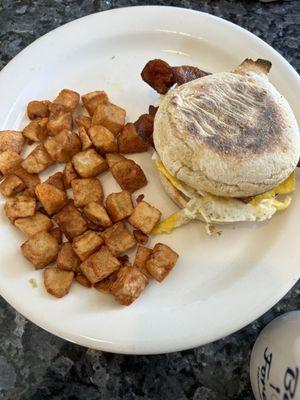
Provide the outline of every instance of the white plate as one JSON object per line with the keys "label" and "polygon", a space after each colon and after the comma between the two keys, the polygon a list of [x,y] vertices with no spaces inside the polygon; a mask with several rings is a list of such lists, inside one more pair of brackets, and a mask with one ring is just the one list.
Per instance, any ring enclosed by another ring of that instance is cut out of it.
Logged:
{"label": "white plate", "polygon": [[[40,271],[34,271],[32,267],[22,256],[19,249],[24,237],[6,221],[1,206],[0,251],[1,256],[0,275],[0,291],[2,296],[17,310],[33,322],[52,333],[85,346],[120,353],[158,353],[180,350],[208,343],[236,331],[261,315],[276,303],[293,285],[300,276],[299,211],[300,190],[293,195],[293,203],[287,211],[277,215],[269,223],[253,225],[241,225],[224,229],[221,237],[211,238],[206,235],[203,223],[194,223],[179,229],[170,235],[162,235],[152,240],[151,245],[158,241],[166,242],[180,254],[180,259],[174,270],[162,285],[152,281],[139,300],[129,307],[121,307],[109,296],[74,284],[69,295],[59,301],[48,295],[43,286]],[[300,94],[300,80],[295,71],[277,52],[252,34],[228,22],[204,13],[169,7],[138,7],[114,10],[85,17],[55,30],[35,42],[16,57],[0,74],[0,129],[21,129],[26,122],[25,106],[30,99],[53,98],[62,87],[72,88],[82,93],[102,88],[109,93],[112,101],[125,107],[130,121],[147,110],[147,106],[154,103],[157,96],[140,78],[140,70],[149,59],[162,58],[173,64],[191,64],[210,71],[229,70],[247,57],[270,59],[273,64],[271,80],[286,97],[296,113]],[[162,190],[149,154],[142,154],[132,157],[141,162],[149,180],[148,187],[140,191],[167,216],[175,207]],[[119,189],[108,174],[102,178],[106,192]],[[33,289],[29,283],[30,277],[37,280],[39,288]]]}

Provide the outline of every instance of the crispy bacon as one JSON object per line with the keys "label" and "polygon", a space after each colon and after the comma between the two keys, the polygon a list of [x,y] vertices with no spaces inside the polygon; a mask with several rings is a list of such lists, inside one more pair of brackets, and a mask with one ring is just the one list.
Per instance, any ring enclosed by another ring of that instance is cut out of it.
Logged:
{"label": "crispy bacon", "polygon": [[150,144],[152,147],[153,145],[153,138],[154,120],[154,116],[149,114],[142,114],[134,124],[137,132],[142,138],[144,140]]}
{"label": "crispy bacon", "polygon": [[155,117],[156,113],[157,112],[159,107],[156,107],[152,105],[149,105],[148,112],[151,116]]}
{"label": "crispy bacon", "polygon": [[174,77],[172,69],[169,64],[162,60],[158,59],[155,59],[148,62],[145,66],[141,74],[143,80],[147,83],[159,93],[162,94],[166,94],[171,86],[175,83]]}
{"label": "crispy bacon", "polygon": [[196,67],[185,65],[182,66],[172,67],[172,69],[174,77],[175,82],[179,85],[186,83],[205,76],[211,74]]}

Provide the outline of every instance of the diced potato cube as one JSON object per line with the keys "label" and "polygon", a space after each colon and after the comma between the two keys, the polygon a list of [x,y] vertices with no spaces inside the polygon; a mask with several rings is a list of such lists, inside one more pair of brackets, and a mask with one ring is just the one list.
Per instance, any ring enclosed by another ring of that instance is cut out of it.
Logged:
{"label": "diced potato cube", "polygon": [[132,193],[137,190],[143,187],[147,184],[147,180],[140,166],[132,160],[126,159],[125,161],[121,161],[113,165],[110,169],[113,176],[123,190],[127,190]]}
{"label": "diced potato cube", "polygon": [[93,145],[93,144],[88,134],[87,135],[87,131],[84,127],[80,126],[78,130],[79,137],[81,142],[81,147],[83,151],[88,149],[94,146]]}
{"label": "diced potato cube", "polygon": [[150,258],[152,251],[151,249],[142,246],[138,246],[134,261],[133,266],[134,267],[138,268],[143,274],[149,278],[151,276],[150,275],[146,267],[146,263],[149,258]]}
{"label": "diced potato cube", "polygon": [[43,141],[46,139],[47,135],[47,130],[48,118],[37,118],[32,121],[24,128],[23,133],[24,137],[25,137],[31,141]]}
{"label": "diced potato cube", "polygon": [[105,155],[106,159],[106,160],[110,169],[114,166],[113,165],[121,161],[126,161],[127,159],[123,156],[117,153],[108,153]]}
{"label": "diced potato cube", "polygon": [[44,101],[39,101],[35,100],[30,102],[29,102],[27,106],[27,114],[29,118],[29,119],[33,120],[37,118],[44,118],[48,117],[50,112],[49,110],[49,106],[50,102],[46,100]]}
{"label": "diced potato cube", "polygon": [[130,232],[126,227],[123,222],[119,222],[108,228],[102,233],[102,236],[106,245],[113,254],[117,256],[135,246],[136,242],[134,238]]}
{"label": "diced potato cube", "polygon": [[57,172],[49,177],[44,183],[46,183],[54,186],[59,189],[63,191],[65,190],[64,186],[63,173],[61,172]]}
{"label": "diced potato cube", "polygon": [[66,204],[68,200],[67,196],[65,192],[50,184],[46,183],[41,183],[36,186],[35,192],[39,200],[46,211],[48,215],[52,215],[56,213],[62,209]]}
{"label": "diced potato cube", "polygon": [[52,159],[42,144],[36,146],[33,150],[26,158],[21,164],[24,169],[29,173],[33,174],[34,173],[38,174],[44,170],[49,166],[53,164],[53,160]]}
{"label": "diced potato cube", "polygon": [[131,153],[138,153],[145,152],[149,149],[149,144],[142,139],[138,134],[133,123],[127,123],[123,128],[118,137],[118,142],[119,152],[124,154]]}
{"label": "diced potato cube", "polygon": [[47,216],[42,213],[37,211],[33,216],[31,216],[23,218],[18,218],[14,221],[14,225],[24,233],[28,236],[30,236],[34,235],[39,232],[44,231],[49,231],[52,227],[53,226],[52,222]]}
{"label": "diced potato cube", "polygon": [[91,116],[93,116],[94,112],[95,112],[97,107],[102,104],[108,102],[108,98],[107,94],[103,91],[96,91],[85,94],[81,98],[83,103],[86,109]]}
{"label": "diced potato cube", "polygon": [[82,261],[83,261],[91,255],[100,249],[101,245],[103,244],[103,240],[101,236],[97,233],[93,231],[88,231],[77,237],[75,238],[72,245],[73,249],[80,259]]}
{"label": "diced potato cube", "polygon": [[101,292],[110,293],[112,285],[116,281],[118,274],[118,272],[121,270],[117,270],[111,274],[107,277],[101,280],[101,281],[94,284],[94,288],[99,291]]}
{"label": "diced potato cube", "polygon": [[10,150],[20,154],[24,146],[25,141],[22,132],[11,130],[3,130],[5,131],[0,131],[0,152],[3,152],[7,150]]}
{"label": "diced potato cube", "polygon": [[80,264],[80,260],[76,253],[75,253],[71,244],[71,243],[67,242],[65,244],[64,242],[59,252],[57,258],[57,268],[64,270],[76,272],[76,273],[81,272],[80,267],[79,269]]}
{"label": "diced potato cube", "polygon": [[56,268],[46,268],[44,271],[44,284],[46,289],[48,293],[54,296],[54,297],[61,298],[66,295],[69,291],[74,277],[74,272],[61,270]]}
{"label": "diced potato cube", "polygon": [[56,240],[52,235],[45,231],[37,233],[30,237],[26,242],[22,244],[21,249],[25,257],[34,265],[36,269],[42,268],[56,260],[59,249],[59,246]]}
{"label": "diced potato cube", "polygon": [[107,211],[113,222],[117,222],[122,220],[130,216],[133,211],[133,205],[131,197],[131,194],[127,191],[123,191],[119,193],[112,193],[107,197],[106,202],[106,207]]}
{"label": "diced potato cube", "polygon": [[78,105],[80,100],[80,96],[77,92],[67,89],[63,89],[59,94],[54,101],[55,104],[59,104],[64,106],[68,111],[74,111]]}
{"label": "diced potato cube", "polygon": [[8,176],[1,182],[0,187],[0,191],[3,196],[8,197],[15,195],[25,189],[25,186],[23,182],[20,178],[13,174]]}
{"label": "diced potato cube", "polygon": [[95,177],[108,168],[107,164],[104,158],[103,158],[93,149],[89,149],[78,153],[72,158],[72,162],[75,169],[80,176],[84,178]]}
{"label": "diced potato cube", "polygon": [[92,142],[96,149],[102,154],[109,153],[113,153],[118,151],[117,144],[115,140],[115,136],[108,129],[103,126],[99,125],[95,125],[90,128],[88,132]]}
{"label": "diced potato cube", "polygon": [[128,221],[131,225],[140,230],[144,233],[148,234],[152,231],[154,227],[161,217],[161,212],[157,209],[144,201],[140,201],[136,206]]}
{"label": "diced potato cube", "polygon": [[87,178],[83,179],[73,179],[71,183],[73,193],[74,201],[75,206],[80,208],[85,206],[91,202],[97,202],[102,203],[104,195],[103,196],[103,191],[101,183],[97,178]]}
{"label": "diced potato cube", "polygon": [[138,269],[130,266],[126,266],[121,268],[119,272],[116,280],[113,284],[111,288],[111,292],[119,303],[123,305],[129,305],[138,298],[147,285],[148,281],[147,277]]}
{"label": "diced potato cube", "polygon": [[60,108],[50,113],[49,120],[47,126],[48,131],[50,135],[54,136],[60,133],[63,129],[72,130],[73,122],[72,113],[68,111],[64,108]]}
{"label": "diced potato cube", "polygon": [[69,163],[66,163],[63,173],[63,177],[65,189],[67,189],[71,187],[71,184],[72,180],[78,178],[78,176],[73,166],[72,162],[67,162]]}
{"label": "diced potato cube", "polygon": [[125,124],[126,111],[122,108],[114,104],[108,102],[98,105],[93,115],[92,122],[92,126],[97,125],[101,125],[105,127],[111,131],[115,136],[119,133]]}
{"label": "diced potato cube", "polygon": [[96,202],[90,202],[84,207],[83,211],[84,215],[92,222],[98,226],[105,228],[112,226],[112,222],[105,208],[100,204]]}
{"label": "diced potato cube", "polygon": [[146,263],[146,268],[150,275],[159,282],[163,281],[176,264],[179,255],[175,252],[168,246],[161,243],[159,243],[154,246],[152,253],[150,257]]}
{"label": "diced potato cube", "polygon": [[14,169],[14,174],[20,178],[24,183],[26,187],[29,191],[31,195],[31,196],[35,196],[35,189],[36,185],[40,183],[40,179],[38,175],[36,174],[31,174],[27,172],[24,168],[20,167],[15,170]]}
{"label": "diced potato cube", "polygon": [[134,238],[136,239],[137,243],[144,245],[148,243],[149,237],[145,234],[139,230],[134,230],[133,233]]}
{"label": "diced potato cube", "polygon": [[87,279],[85,275],[81,274],[77,274],[75,278],[76,281],[81,285],[87,288],[91,288],[92,286],[91,282]]}
{"label": "diced potato cube", "polygon": [[82,127],[86,130],[87,130],[91,127],[91,123],[92,121],[91,117],[86,116],[82,114],[79,114],[75,119],[76,123],[78,127]]}
{"label": "diced potato cube", "polygon": [[102,246],[100,250],[93,254],[82,263],[80,267],[83,273],[92,284],[100,281],[119,269],[120,263],[112,254],[106,246]]}
{"label": "diced potato cube", "polygon": [[58,227],[55,227],[48,232],[57,240],[58,244],[61,244],[62,242],[63,237],[62,232]]}
{"label": "diced potato cube", "polygon": [[69,200],[68,204],[57,214],[53,217],[55,221],[66,236],[69,240],[73,240],[75,237],[80,235],[85,232],[88,228],[86,220],[83,217],[78,209],[74,205],[73,201]]}
{"label": "diced potato cube", "polygon": [[36,204],[36,200],[28,195],[20,194],[15,197],[8,198],[5,204],[4,209],[7,216],[10,220],[10,221],[14,222],[17,218],[28,217],[33,216],[35,212]]}
{"label": "diced potato cube", "polygon": [[44,146],[51,157],[55,162],[61,163],[65,163],[71,160],[73,156],[81,150],[81,143],[78,135],[65,129],[58,134],[54,136],[47,138],[44,143]]}
{"label": "diced potato cube", "polygon": [[22,160],[21,156],[16,152],[12,150],[6,150],[1,153],[0,154],[0,170],[1,174],[6,175],[12,173],[14,169],[15,169],[21,164]]}

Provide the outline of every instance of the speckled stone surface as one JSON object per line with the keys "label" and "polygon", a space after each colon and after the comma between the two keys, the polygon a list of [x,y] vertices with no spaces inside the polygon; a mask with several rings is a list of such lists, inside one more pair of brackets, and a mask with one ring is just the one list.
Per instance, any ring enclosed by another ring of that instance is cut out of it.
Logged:
{"label": "speckled stone surface", "polygon": [[[274,308],[258,320],[237,333],[215,343],[188,351],[158,356],[127,356],[104,353],[83,348],[52,336],[26,320],[11,308],[4,300],[0,298],[0,399],[29,400],[84,399],[88,400],[101,399],[208,400],[253,400],[249,380],[249,355],[255,339],[262,328],[276,316],[287,311],[300,307],[300,282]],[[227,19],[248,29],[265,40],[286,57],[300,73],[300,53],[298,49],[300,37],[300,0],[282,1],[265,4],[252,0],[162,0],[158,1],[116,0],[0,0],[0,68],[4,67],[18,52],[43,34],[69,21],[88,14],[107,9],[132,5],[159,4],[185,7],[205,11]]]}

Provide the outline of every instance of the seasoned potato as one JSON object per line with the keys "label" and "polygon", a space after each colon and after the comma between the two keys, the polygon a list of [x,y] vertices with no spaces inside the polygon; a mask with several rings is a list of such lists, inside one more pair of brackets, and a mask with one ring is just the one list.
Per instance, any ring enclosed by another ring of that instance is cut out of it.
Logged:
{"label": "seasoned potato", "polygon": [[104,158],[103,158],[93,149],[89,149],[78,153],[72,158],[72,162],[75,169],[80,176],[84,178],[88,178],[97,176],[108,168],[107,164]]}
{"label": "seasoned potato", "polygon": [[87,279],[85,275],[81,274],[77,274],[75,278],[76,281],[81,285],[87,288],[91,288],[92,286],[91,282]]}
{"label": "seasoned potato", "polygon": [[119,152],[124,154],[131,153],[138,153],[145,152],[149,149],[149,144],[142,139],[138,134],[133,123],[127,123],[123,128],[118,137],[118,142]]}
{"label": "seasoned potato", "polygon": [[147,184],[147,180],[140,166],[132,160],[126,159],[125,161],[121,161],[113,165],[110,169],[113,176],[123,190],[127,190],[131,193],[143,187]]}
{"label": "seasoned potato", "polygon": [[8,198],[5,204],[4,208],[6,216],[10,219],[11,222],[13,222],[18,218],[34,216],[36,205],[36,200],[32,197],[22,194],[20,194],[15,197]]}
{"label": "seasoned potato", "polygon": [[106,245],[113,254],[117,256],[135,246],[136,242],[134,238],[130,232],[126,227],[123,222],[119,222],[108,228],[102,233],[102,236]]}
{"label": "seasoned potato", "polygon": [[130,216],[133,211],[133,206],[132,202],[131,195],[128,191],[123,191],[119,193],[112,193],[107,197],[106,202],[106,208],[109,215],[113,222],[117,222],[122,220]]}
{"label": "seasoned potato", "polygon": [[29,237],[29,238],[26,242],[22,244],[21,249],[25,257],[34,265],[36,269],[42,268],[56,260],[59,249],[59,246],[56,240],[52,235],[45,231],[41,231]]}
{"label": "seasoned potato", "polygon": [[56,110],[52,111],[50,114],[47,126],[48,131],[50,135],[54,136],[60,133],[63,129],[72,130],[73,122],[72,113],[68,111],[63,107],[56,107]]}
{"label": "seasoned potato", "polygon": [[44,231],[49,231],[52,227],[53,226],[52,222],[47,216],[42,213],[37,211],[33,216],[31,216],[23,218],[18,218],[14,221],[14,225],[24,233],[28,236],[30,236],[34,235],[39,232]]}
{"label": "seasoned potato", "polygon": [[81,147],[83,151],[88,149],[94,146],[88,134],[87,133],[86,129],[84,127],[80,126],[78,130],[79,137],[81,142]]}
{"label": "seasoned potato", "polygon": [[73,194],[74,199],[74,203],[76,207],[82,207],[86,206],[89,202],[97,202],[102,203],[104,195],[103,196],[103,191],[101,183],[97,178],[86,178],[84,179],[73,179],[71,183]]}
{"label": "seasoned potato", "polygon": [[29,119],[33,120],[37,118],[44,118],[48,117],[50,112],[49,107],[50,102],[46,100],[42,101],[38,101],[34,100],[34,101],[29,102],[27,106],[27,114],[29,118]]}
{"label": "seasoned potato", "polygon": [[89,136],[92,142],[95,147],[101,154],[118,152],[118,149],[117,144],[115,140],[115,136],[108,129],[103,126],[98,125],[94,125],[96,126],[93,126],[88,130]]}
{"label": "seasoned potato", "polygon": [[144,201],[142,201],[137,204],[132,213],[128,221],[131,225],[140,230],[145,234],[149,234],[153,229],[156,224],[161,218],[161,212],[157,209]]}
{"label": "seasoned potato", "polygon": [[63,191],[65,190],[64,186],[63,173],[61,172],[57,172],[49,177],[44,183],[46,183],[54,186],[59,189]]}
{"label": "seasoned potato", "polygon": [[99,251],[93,254],[84,261],[80,266],[80,268],[89,281],[93,284],[100,281],[119,269],[120,263],[112,254],[106,246],[102,246]]}
{"label": "seasoned potato", "polygon": [[77,92],[67,89],[63,89],[59,94],[54,101],[55,104],[59,104],[64,106],[68,111],[74,111],[78,105],[80,100],[80,96]]}
{"label": "seasoned potato", "polygon": [[1,174],[6,175],[12,173],[14,169],[15,169],[21,164],[22,160],[21,156],[16,152],[12,150],[6,150],[1,153],[0,154],[0,170]]}
{"label": "seasoned potato", "polygon": [[72,241],[75,237],[80,235],[85,232],[88,228],[87,222],[83,217],[78,209],[74,205],[73,201],[69,200],[68,204],[57,214],[53,217],[55,221],[68,239]]}
{"label": "seasoned potato", "polygon": [[49,166],[53,164],[53,160],[52,159],[42,144],[37,145],[33,150],[26,158],[21,164],[22,166],[27,172],[32,174],[37,173],[37,174],[41,172],[47,168]]}
{"label": "seasoned potato", "polygon": [[150,275],[159,282],[165,279],[166,277],[176,264],[179,255],[175,252],[168,246],[161,243],[157,243],[154,247],[150,257],[146,262],[146,268]]}
{"label": "seasoned potato", "polygon": [[63,237],[62,236],[62,231],[57,227],[55,227],[48,232],[57,240],[58,244],[61,244],[62,242]]}
{"label": "seasoned potato", "polygon": [[72,245],[73,249],[82,262],[92,254],[99,250],[99,249],[103,243],[103,240],[101,236],[97,233],[93,231],[86,231],[86,232],[79,236],[75,238]]}
{"label": "seasoned potato", "polygon": [[114,166],[113,165],[121,161],[126,161],[127,159],[123,156],[117,153],[108,153],[105,155],[106,159],[106,160],[110,169]]}
{"label": "seasoned potato", "polygon": [[69,163],[66,163],[63,173],[63,177],[65,189],[67,189],[71,187],[71,184],[72,180],[78,178],[78,176],[71,162],[67,162]]}
{"label": "seasoned potato", "polygon": [[98,105],[93,115],[92,122],[92,126],[97,125],[101,125],[105,127],[111,131],[115,136],[119,133],[125,124],[126,111],[122,108],[112,103],[107,102],[102,104]]}
{"label": "seasoned potato", "polygon": [[93,116],[93,115],[96,110],[96,108],[100,105],[104,103],[108,103],[108,98],[107,94],[103,91],[95,91],[86,94],[81,97],[83,103],[86,109],[91,116]]}
{"label": "seasoned potato", "polygon": [[136,239],[137,243],[144,245],[148,243],[149,237],[145,234],[139,230],[134,230],[133,233],[134,238]]}
{"label": "seasoned potato", "polygon": [[24,146],[25,141],[22,132],[11,130],[2,130],[4,131],[0,131],[0,152],[3,152],[7,150],[10,150],[20,154]]}
{"label": "seasoned potato", "polygon": [[79,114],[75,119],[76,123],[78,127],[78,128],[82,127],[87,131],[91,126],[92,119],[89,117],[82,114]]}
{"label": "seasoned potato", "polygon": [[25,189],[25,185],[22,180],[18,177],[13,174],[8,176],[1,182],[0,187],[0,191],[3,196],[8,197],[15,195]]}
{"label": "seasoned potato", "polygon": [[98,226],[105,228],[112,226],[112,222],[105,208],[100,204],[96,202],[90,202],[84,207],[83,211],[84,215],[92,222]]}
{"label": "seasoned potato", "polygon": [[71,160],[73,156],[81,150],[81,143],[78,135],[68,130],[64,129],[58,134],[54,136],[50,137],[45,140],[44,145],[47,151],[55,162],[61,163],[65,163]]}
{"label": "seasoned potato", "polygon": [[74,276],[74,272],[61,270],[57,268],[46,268],[44,271],[44,284],[46,289],[48,293],[58,298],[65,296],[69,292]]}
{"label": "seasoned potato", "polygon": [[24,168],[20,167],[14,170],[14,174],[20,178],[24,183],[26,187],[29,191],[32,196],[35,196],[35,189],[36,185],[40,183],[40,179],[38,175],[36,174],[31,174],[27,172]]}
{"label": "seasoned potato", "polygon": [[147,285],[148,281],[147,277],[138,269],[134,267],[128,266],[122,267],[118,273],[116,281],[112,284],[111,288],[111,292],[119,303],[123,305],[129,305],[138,298]]}
{"label": "seasoned potato", "polygon": [[46,139],[47,135],[47,130],[48,118],[37,118],[32,121],[24,128],[23,133],[24,137],[25,137],[31,141],[43,141]]}
{"label": "seasoned potato", "polygon": [[62,209],[66,204],[68,200],[67,196],[65,192],[50,184],[46,183],[41,183],[36,186],[35,191],[37,197],[46,211],[48,215],[52,215],[56,213]]}
{"label": "seasoned potato", "polygon": [[149,259],[152,252],[152,250],[148,248],[142,246],[138,246],[134,261],[133,266],[134,267],[138,268],[143,274],[149,278],[151,276],[150,275],[146,267],[146,263],[148,259]]}
{"label": "seasoned potato", "polygon": [[107,277],[101,280],[101,281],[94,284],[94,288],[99,291],[101,292],[110,293],[112,285],[116,280],[120,269],[114,272]]}
{"label": "seasoned potato", "polygon": [[62,246],[58,253],[57,260],[57,268],[64,270],[76,272],[76,273],[81,272],[80,267],[79,269],[80,264],[80,260],[76,253],[75,253],[71,244],[71,243],[67,242],[62,244]]}

